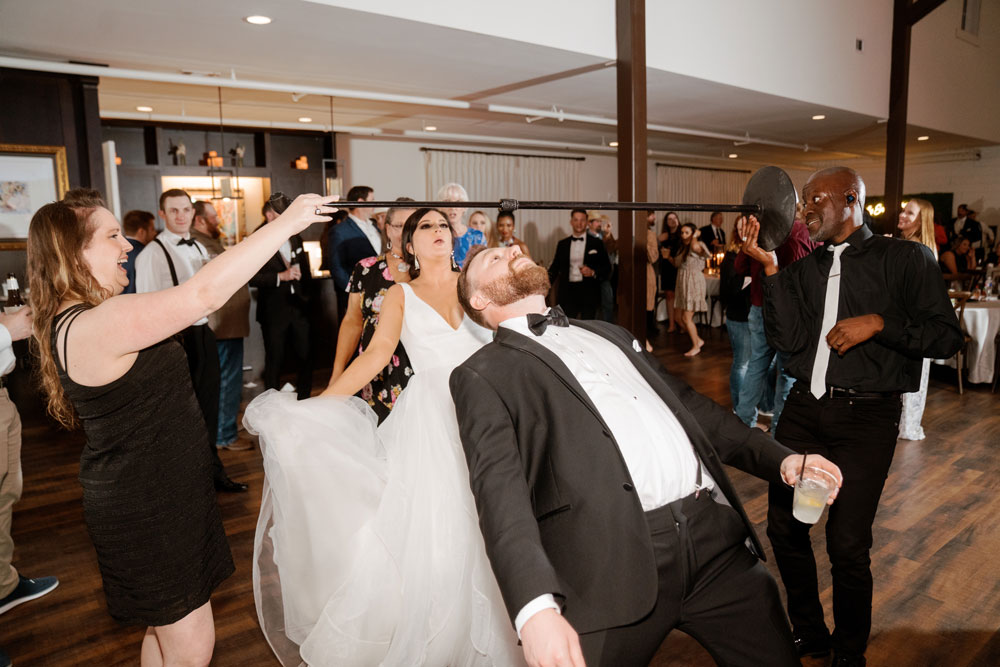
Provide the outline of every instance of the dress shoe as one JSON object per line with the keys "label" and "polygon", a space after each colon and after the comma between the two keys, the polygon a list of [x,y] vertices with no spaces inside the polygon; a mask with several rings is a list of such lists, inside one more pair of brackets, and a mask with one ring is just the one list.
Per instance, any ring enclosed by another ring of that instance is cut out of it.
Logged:
{"label": "dress shoe", "polygon": [[236,482],[226,477],[215,480],[215,487],[217,491],[232,493],[239,492],[244,492],[248,491],[249,486],[245,483]]}
{"label": "dress shoe", "polygon": [[799,657],[824,657],[830,654],[830,638],[817,638],[813,639],[803,637],[795,636],[793,642],[796,652]]}
{"label": "dress shoe", "polygon": [[866,659],[863,655],[835,654],[831,667],[866,667]]}

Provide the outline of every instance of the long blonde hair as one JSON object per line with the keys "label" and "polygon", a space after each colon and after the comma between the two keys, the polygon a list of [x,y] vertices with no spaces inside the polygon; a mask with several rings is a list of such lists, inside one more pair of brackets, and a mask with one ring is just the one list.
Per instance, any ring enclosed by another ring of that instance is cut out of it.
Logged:
{"label": "long blonde hair", "polygon": [[78,301],[95,307],[111,296],[110,292],[96,284],[82,254],[94,235],[93,213],[102,206],[99,201],[79,198],[47,204],[37,211],[30,222],[27,246],[27,274],[33,314],[34,349],[40,360],[39,367],[40,383],[47,397],[47,412],[64,427],[71,428],[78,424],[77,416],[63,389],[59,376],[56,353],[52,346],[52,329],[53,321],[62,304],[68,301]]}
{"label": "long blonde hair", "polygon": [[936,259],[938,255],[937,246],[935,238],[934,217],[934,209],[932,204],[924,199],[916,198],[911,198],[908,203],[913,203],[917,205],[919,212],[919,228],[917,234],[911,239],[921,243],[930,248]]}

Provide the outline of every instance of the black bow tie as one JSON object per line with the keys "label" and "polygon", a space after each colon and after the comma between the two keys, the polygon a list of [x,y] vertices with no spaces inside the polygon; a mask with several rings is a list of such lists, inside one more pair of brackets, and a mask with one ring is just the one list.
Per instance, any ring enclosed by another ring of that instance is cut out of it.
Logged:
{"label": "black bow tie", "polygon": [[179,239],[176,245],[179,246],[183,245],[196,246],[196,240],[192,238],[182,239]]}
{"label": "black bow tie", "polygon": [[532,333],[537,336],[541,336],[549,325],[561,327],[569,327],[569,321],[563,310],[558,306],[554,306],[545,314],[531,313],[527,315],[527,320],[528,326]]}
{"label": "black bow tie", "polygon": [[586,239],[586,237],[571,237],[573,242],[580,241],[585,241]]}

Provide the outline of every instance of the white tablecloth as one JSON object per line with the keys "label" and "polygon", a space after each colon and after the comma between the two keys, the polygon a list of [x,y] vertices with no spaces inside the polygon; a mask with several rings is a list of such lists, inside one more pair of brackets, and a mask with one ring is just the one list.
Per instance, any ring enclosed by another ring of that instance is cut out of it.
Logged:
{"label": "white tablecloth", "polygon": [[[968,383],[992,383],[995,358],[995,338],[1000,327],[1000,301],[987,301],[985,302],[970,302],[966,304],[963,319],[965,327],[972,339],[969,344],[967,352]],[[935,360],[935,363],[947,364],[953,367],[956,363],[952,360]]]}
{"label": "white tablecloth", "polygon": [[[705,274],[706,286],[706,306],[711,314],[709,321],[710,326],[719,327],[724,323],[723,313],[722,309],[721,302],[718,298],[720,293],[720,278],[716,275],[711,275]],[[666,301],[661,298],[657,305],[656,316],[658,322],[667,321],[668,317]],[[709,313],[695,313],[695,319],[696,323],[704,323],[704,318],[708,318]],[[713,307],[712,297],[716,297]]]}

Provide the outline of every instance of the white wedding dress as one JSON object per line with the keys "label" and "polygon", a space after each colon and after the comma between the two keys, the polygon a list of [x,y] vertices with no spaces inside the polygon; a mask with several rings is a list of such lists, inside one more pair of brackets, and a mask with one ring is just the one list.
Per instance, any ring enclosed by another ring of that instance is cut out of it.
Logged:
{"label": "white wedding dress", "polygon": [[318,397],[296,402],[294,393],[268,391],[248,405],[244,420],[248,430],[259,434],[266,476],[254,547],[254,591],[260,624],[282,665],[388,666],[467,667],[523,665],[523,657],[486,556],[448,384],[449,372],[489,340],[491,333],[465,318],[457,330],[403,283],[405,306],[401,337],[415,373],[381,428],[367,403],[355,397]]}

